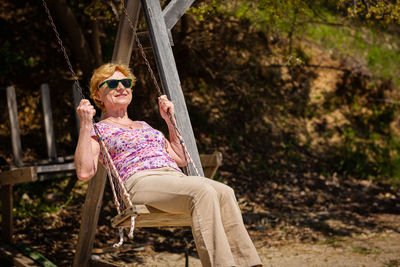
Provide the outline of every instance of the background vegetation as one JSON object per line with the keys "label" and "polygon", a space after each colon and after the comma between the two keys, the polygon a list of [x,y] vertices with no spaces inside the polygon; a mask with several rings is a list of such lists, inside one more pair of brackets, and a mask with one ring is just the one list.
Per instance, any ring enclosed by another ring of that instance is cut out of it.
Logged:
{"label": "background vegetation", "polygon": [[[183,89],[200,153],[210,153],[216,150],[223,152],[224,162],[216,178],[234,186],[238,195],[265,207],[281,212],[303,206],[325,209],[337,196],[349,196],[358,190],[355,184],[361,181],[368,181],[384,187],[390,192],[386,205],[396,207],[393,203],[400,180],[400,144],[398,106],[400,83],[400,2],[393,0],[366,0],[362,1],[338,0],[309,1],[299,0],[232,0],[226,1],[198,0],[173,29],[174,53]],[[50,84],[59,156],[73,154],[76,141],[75,120],[72,99],[72,79],[40,1],[5,0],[0,3],[0,26],[2,33],[0,40],[0,94],[0,157],[2,170],[13,166],[8,118],[4,87],[11,85],[16,87],[19,106],[19,115],[25,163],[46,157],[39,91],[40,83]],[[122,6],[118,0],[93,1],[89,0],[49,0],[48,3],[58,29],[83,86],[87,88],[88,80],[94,68],[104,62],[110,62]],[[159,116],[155,100],[156,94],[142,58],[136,48],[132,52],[131,66],[138,80],[129,114],[135,119],[146,120],[155,127],[165,130],[165,126]],[[21,218],[41,211],[50,212],[61,210],[49,204],[54,200],[45,196],[69,186],[65,181],[56,186],[52,182],[46,190],[39,190],[36,184],[20,186],[17,200]],[[375,204],[364,208],[373,212],[380,209]],[[151,49],[146,49],[147,54],[155,68]],[[68,206],[72,197],[63,196],[63,203]],[[143,17],[138,31],[146,30]],[[347,185],[348,193],[341,190],[343,185]]]}

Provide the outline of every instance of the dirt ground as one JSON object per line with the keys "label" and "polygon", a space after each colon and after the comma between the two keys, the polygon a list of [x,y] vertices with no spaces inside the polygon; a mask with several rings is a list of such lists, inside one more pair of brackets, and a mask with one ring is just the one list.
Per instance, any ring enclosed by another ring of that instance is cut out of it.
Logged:
{"label": "dirt ground", "polygon": [[[348,236],[341,236],[335,235],[328,237],[324,237],[315,233],[310,233],[316,240],[303,242],[296,240],[292,234],[285,233],[284,229],[272,229],[250,230],[251,237],[256,237],[255,244],[264,265],[265,266],[295,267],[324,266],[363,266],[368,267],[383,266],[387,267],[396,266],[400,266],[400,215],[385,214],[375,215],[373,219],[382,226],[380,230],[366,230],[358,231]],[[118,252],[100,254],[99,258],[127,266],[184,266],[185,262],[185,255],[183,251],[180,253],[174,253],[162,251],[155,251],[151,245],[145,245],[141,246],[137,244],[129,249],[130,245],[126,244],[123,252],[124,258],[129,258],[129,254],[135,254],[135,262],[128,263],[121,260],[115,261]],[[192,254],[189,258],[189,266],[201,266],[200,260]],[[332,220],[328,223],[333,227],[347,227],[342,225],[338,221]]]}
{"label": "dirt ground", "polygon": [[[244,222],[265,266],[292,266],[296,267],[307,266],[380,266],[385,267],[400,266],[400,191],[385,184],[350,179],[339,181],[316,176],[312,179],[304,179],[301,184],[305,189],[298,189],[295,184],[290,186],[276,185],[274,181],[268,181],[261,190],[265,190],[263,197],[252,202],[251,196],[246,197],[239,195],[238,202],[243,214]],[[134,241],[127,240],[119,250],[111,247],[118,239],[118,230],[110,227],[110,220],[115,214],[113,207],[110,189],[106,188],[92,255],[102,260],[126,266],[185,266],[185,247],[189,256],[189,266],[200,266],[190,228],[136,228]],[[51,212],[41,213],[31,211],[31,215],[22,217],[23,206],[15,207],[22,215],[16,216],[15,239],[36,250],[58,266],[71,266],[75,253],[79,232],[82,205],[84,201],[87,184],[78,182],[71,192],[71,203]],[[60,199],[55,195],[48,194],[52,202],[60,206],[67,201],[64,198],[66,194],[60,194]],[[16,199],[24,200],[26,206],[28,197],[16,195]],[[274,188],[273,194],[268,195],[267,188]],[[48,190],[54,190],[54,184],[48,184]],[[44,184],[41,190],[47,190]],[[62,189],[69,185],[60,185]],[[30,210],[35,206],[27,206]]]}

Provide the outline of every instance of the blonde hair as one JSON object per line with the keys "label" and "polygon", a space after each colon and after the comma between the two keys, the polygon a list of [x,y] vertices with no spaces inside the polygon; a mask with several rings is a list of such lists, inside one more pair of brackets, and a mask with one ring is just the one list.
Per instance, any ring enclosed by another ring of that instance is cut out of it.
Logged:
{"label": "blonde hair", "polygon": [[104,112],[105,112],[105,108],[103,103],[96,96],[99,90],[99,86],[100,82],[111,76],[117,71],[121,72],[123,74],[127,77],[132,79],[132,85],[133,87],[136,81],[136,77],[133,74],[128,66],[121,64],[112,63],[108,63],[102,65],[95,70],[92,76],[90,83],[90,96],[93,100],[97,107],[98,107]]}

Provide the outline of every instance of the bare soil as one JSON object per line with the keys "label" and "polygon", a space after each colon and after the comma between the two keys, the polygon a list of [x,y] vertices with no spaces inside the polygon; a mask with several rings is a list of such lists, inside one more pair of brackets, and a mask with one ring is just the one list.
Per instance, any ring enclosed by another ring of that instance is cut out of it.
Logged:
{"label": "bare soil", "polygon": [[[346,236],[319,237],[318,241],[310,242],[302,242],[293,236],[289,237],[283,229],[271,229],[259,231],[255,230],[250,231],[264,266],[278,266],[287,267],[294,266],[298,267],[303,266],[377,266],[400,266],[400,215],[383,214],[374,216],[374,220],[382,225],[386,229],[380,231],[366,230]],[[115,258],[118,252],[103,253],[98,255],[100,259],[128,266],[184,266],[185,262],[185,255],[183,250],[181,253],[174,253],[163,251],[155,251],[153,246],[149,244],[140,246],[140,244],[132,245],[127,244],[121,251],[126,261]],[[194,255],[190,255],[189,260],[190,266],[201,266],[200,260]],[[130,262],[128,254],[132,254],[132,258],[136,258],[135,262]]]}
{"label": "bare soil", "polygon": [[[400,266],[400,192],[385,184],[350,179],[334,181],[313,175],[302,182],[306,186],[304,190],[296,190],[294,185],[288,187],[277,185],[272,181],[266,181],[265,188],[276,188],[270,198],[251,200],[250,196],[238,195],[238,201],[242,211],[244,221],[265,266]],[[78,238],[82,205],[84,201],[87,183],[78,182],[72,187],[67,181],[58,184],[60,188],[54,194],[55,187],[54,183],[41,183],[41,192],[46,192],[49,203],[57,207],[54,211],[41,212],[28,209],[35,209],[34,201],[25,193],[21,196],[17,187],[16,196],[19,204],[15,206],[16,215],[15,224],[15,241],[20,242],[34,249],[59,266],[71,266]],[[200,266],[190,228],[141,228],[135,230],[135,237],[133,241],[127,240],[121,248],[116,249],[111,246],[118,241],[118,230],[110,227],[110,220],[115,214],[110,189],[106,187],[92,255],[100,259],[126,266],[185,266],[185,247],[189,257],[190,266]],[[31,215],[26,217],[26,211],[31,211]]]}

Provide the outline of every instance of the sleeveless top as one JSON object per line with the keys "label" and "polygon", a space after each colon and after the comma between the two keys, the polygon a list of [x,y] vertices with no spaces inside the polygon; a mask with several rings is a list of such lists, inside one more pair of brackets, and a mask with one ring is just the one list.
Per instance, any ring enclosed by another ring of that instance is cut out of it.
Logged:
{"label": "sleeveless top", "polygon": [[[181,171],[173,159],[166,150],[166,141],[164,135],[159,131],[154,129],[145,122],[143,121],[137,121],[144,127],[140,129],[125,129],[112,125],[100,122],[96,123],[97,128],[98,128],[104,142],[116,168],[122,180],[125,181],[131,176],[137,172],[143,170],[165,167],[171,167],[179,171]],[[103,153],[100,151],[100,160],[103,165],[107,166],[105,162]],[[92,130],[92,137],[97,137],[93,128]]]}

